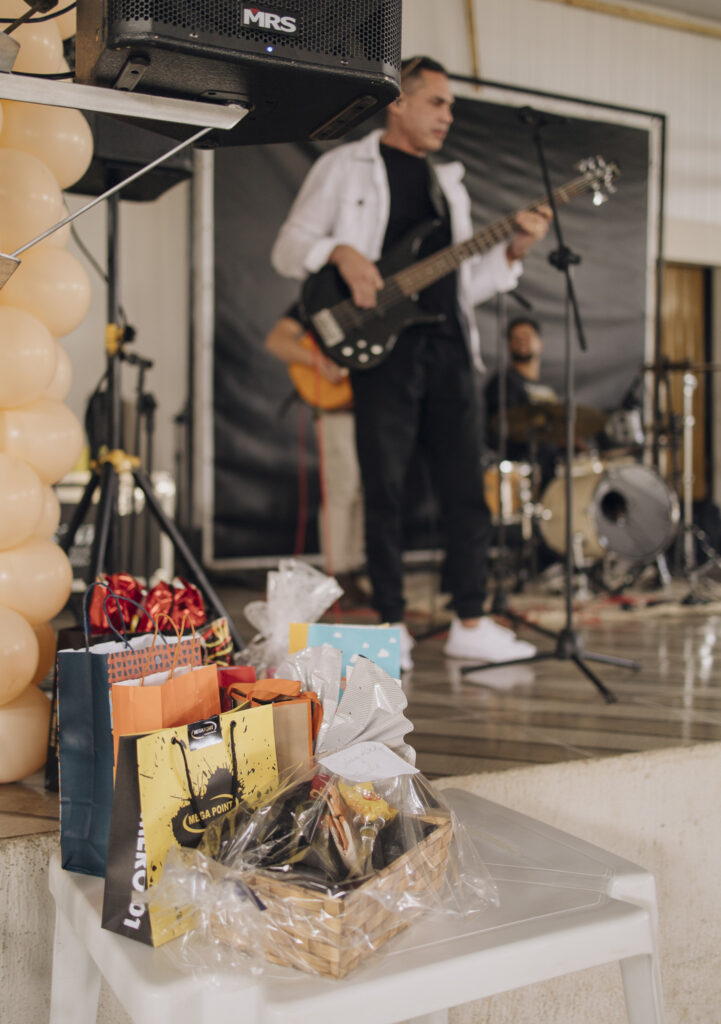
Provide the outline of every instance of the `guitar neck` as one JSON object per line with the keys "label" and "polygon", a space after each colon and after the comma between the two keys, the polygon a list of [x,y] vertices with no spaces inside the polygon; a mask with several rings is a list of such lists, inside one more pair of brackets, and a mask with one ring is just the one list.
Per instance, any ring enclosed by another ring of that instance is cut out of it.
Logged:
{"label": "guitar neck", "polygon": [[[395,282],[405,296],[414,295],[458,268],[465,260],[488,251],[496,244],[512,237],[516,219],[519,212],[535,210],[547,201],[548,197],[544,195],[526,206],[481,229],[465,241],[447,246],[395,274],[387,283]],[[553,198],[556,205],[568,203],[590,187],[588,175],[581,175],[553,191]]]}

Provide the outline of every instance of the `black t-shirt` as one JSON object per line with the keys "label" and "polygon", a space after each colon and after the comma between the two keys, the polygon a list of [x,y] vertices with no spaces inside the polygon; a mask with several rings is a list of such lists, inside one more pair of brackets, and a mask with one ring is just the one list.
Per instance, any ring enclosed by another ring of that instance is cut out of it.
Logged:
{"label": "black t-shirt", "polygon": [[[384,255],[422,222],[436,220],[438,224],[424,240],[418,254],[418,259],[430,255],[451,243],[450,216],[444,196],[438,187],[437,197],[443,208],[437,210],[431,197],[430,168],[425,158],[415,156],[381,143],[380,149],[385,165],[390,189],[390,212],[382,249]],[[457,279],[455,271],[426,288],[419,297],[419,303],[425,311],[443,314],[446,319],[438,328],[441,333],[455,333],[459,332],[457,297]]]}

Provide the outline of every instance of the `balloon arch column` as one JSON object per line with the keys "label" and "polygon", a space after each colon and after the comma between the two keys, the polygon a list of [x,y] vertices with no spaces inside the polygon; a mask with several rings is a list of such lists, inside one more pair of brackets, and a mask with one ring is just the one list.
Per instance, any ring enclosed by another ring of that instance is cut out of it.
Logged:
{"label": "balloon arch column", "polygon": [[[67,556],[52,539],[60,518],[59,504],[52,486],[74,466],[83,447],[83,432],[79,420],[64,403],[72,378],[71,359],[58,341],[82,323],[90,304],[90,282],[81,264],[67,249],[71,230],[66,226],[26,253],[19,267],[0,292],[0,784],[20,780],[40,768],[45,761],[50,704],[38,685],[53,664],[56,638],[50,622],[63,608],[71,592],[72,572]],[[62,190],[81,179],[92,158],[92,136],[85,117],[75,110],[0,100],[0,251],[10,253],[66,216]],[[75,34],[75,11],[38,24],[24,23],[12,35],[21,45],[13,70],[37,75],[54,74],[68,69],[63,57],[63,39]],[[22,0],[0,0],[0,18],[12,20],[28,10]]]}

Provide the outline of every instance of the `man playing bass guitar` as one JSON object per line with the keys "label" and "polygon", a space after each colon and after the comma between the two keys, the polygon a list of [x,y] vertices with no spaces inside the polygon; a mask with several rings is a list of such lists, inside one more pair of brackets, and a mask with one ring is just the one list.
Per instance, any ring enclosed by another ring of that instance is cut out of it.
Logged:
{"label": "man playing bass guitar", "polygon": [[[417,441],[423,444],[442,511],[446,538],[446,576],[455,613],[444,652],[451,657],[498,661],[534,655],[536,649],[483,614],[491,524],[484,498],[474,367],[481,368],[480,345],[472,308],[500,291],[513,289],[521,272],[520,259],[546,234],[551,211],[543,206],[519,213],[510,235],[483,255],[472,257],[420,292],[424,321],[401,330],[386,358],[366,369],[352,369],[357,448],[365,498],[366,554],[375,607],[383,621],[403,623],[402,503],[407,469]],[[325,153],[311,169],[274,244],[272,262],[279,274],[303,280],[328,264],[335,266],[359,311],[375,308],[384,283],[375,262],[419,226],[427,223],[416,257],[421,258],[471,236],[470,198],[462,182],[463,168],[459,163],[431,165],[427,155],[440,151],[452,121],[453,97],[444,67],[428,57],[403,61],[401,95],[387,110],[386,128]],[[410,634],[404,629],[403,669],[412,667]],[[359,352],[359,368],[371,353]]]}

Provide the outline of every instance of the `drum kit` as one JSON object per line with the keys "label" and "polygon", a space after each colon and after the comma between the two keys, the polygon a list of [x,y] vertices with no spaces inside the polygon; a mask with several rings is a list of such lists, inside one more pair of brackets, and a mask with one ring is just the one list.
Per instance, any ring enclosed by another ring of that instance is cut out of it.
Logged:
{"label": "drum kit", "polygon": [[[575,425],[577,448],[571,462],[573,560],[579,573],[612,556],[631,567],[642,568],[657,560],[663,580],[668,576],[663,557],[678,532],[682,509],[677,495],[658,472],[644,461],[647,449],[640,409],[619,409],[608,414],[593,408],[577,406]],[[541,481],[535,456],[540,446],[551,446],[561,452],[565,441],[565,405],[546,403],[511,407],[507,412],[508,438],[517,446],[527,446],[530,456],[529,462],[506,460],[490,464],[485,470],[486,500],[495,525],[519,527],[529,565],[524,567],[523,576],[533,576],[538,546],[542,543],[559,557],[566,553],[566,461],[558,457],[551,480]]]}

